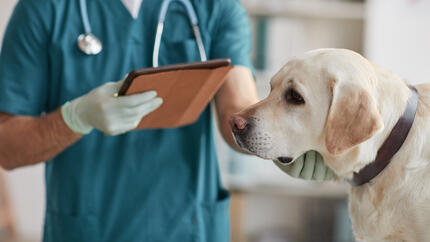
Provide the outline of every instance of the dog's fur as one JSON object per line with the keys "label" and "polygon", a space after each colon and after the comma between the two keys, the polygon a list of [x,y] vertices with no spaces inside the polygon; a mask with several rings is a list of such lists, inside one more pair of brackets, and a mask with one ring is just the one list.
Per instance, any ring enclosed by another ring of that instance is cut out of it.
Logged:
{"label": "dog's fur", "polygon": [[[325,162],[336,174],[341,179],[350,179],[353,174],[374,160],[378,150],[404,111],[410,91],[405,80],[395,74],[368,61],[357,53],[342,49],[320,49],[308,52],[303,56],[289,61],[271,80],[271,93],[267,98],[239,113],[238,116],[247,120],[248,126],[246,132],[235,133],[236,140],[242,148],[265,159],[276,159],[280,157],[296,158],[308,150],[317,150],[323,157]],[[393,241],[430,241],[430,140],[428,136],[430,132],[430,84],[416,85],[419,95],[418,110],[411,130],[404,144],[388,166],[375,178],[369,183],[358,187],[350,187],[349,203],[354,233],[357,239],[370,242]],[[285,100],[291,87],[304,98],[305,104],[295,104]]]}

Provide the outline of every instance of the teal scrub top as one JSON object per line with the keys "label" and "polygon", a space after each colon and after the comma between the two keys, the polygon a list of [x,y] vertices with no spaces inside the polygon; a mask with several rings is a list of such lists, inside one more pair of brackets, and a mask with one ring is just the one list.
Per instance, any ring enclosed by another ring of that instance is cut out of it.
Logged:
{"label": "teal scrub top", "polygon": [[[156,129],[136,131],[117,136],[106,136],[96,129],[46,163],[46,210],[43,242],[92,241],[163,241],[211,241],[216,242],[229,241],[229,195],[221,186],[215,149],[211,114],[208,106],[195,123],[184,127],[169,129]],[[120,0],[87,0],[89,18],[93,32],[103,43],[104,50],[96,56],[87,56],[78,49],[76,39],[83,31],[78,0],[21,0],[16,7],[7,28],[0,57],[0,111],[18,115],[36,116],[56,110],[65,102],[74,99],[107,82],[120,80],[130,70],[152,66],[152,54],[156,27],[161,0],[143,0],[138,19],[134,20]],[[250,66],[250,28],[246,13],[237,0],[191,0],[196,10],[208,58],[231,58],[233,65]],[[174,1],[169,8],[160,51],[160,65],[196,61],[200,60],[198,49],[184,8]]]}

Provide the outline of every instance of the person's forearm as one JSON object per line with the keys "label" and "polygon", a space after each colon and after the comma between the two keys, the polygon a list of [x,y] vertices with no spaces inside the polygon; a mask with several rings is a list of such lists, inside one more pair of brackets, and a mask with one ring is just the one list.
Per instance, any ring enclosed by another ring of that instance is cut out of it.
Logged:
{"label": "person's forearm", "polygon": [[83,136],[74,132],[64,123],[60,109],[48,114],[40,117],[20,116],[16,116],[0,113],[0,164],[3,168],[8,170],[23,166],[30,165],[46,161],[52,158]]}
{"label": "person's forearm", "polygon": [[232,131],[229,122],[230,117],[234,114],[241,111],[247,107],[257,103],[259,100],[254,80],[251,73],[247,67],[235,66],[233,70],[231,70],[224,84],[215,96],[215,101],[217,109],[219,129],[224,139],[229,145],[232,148],[243,153],[244,151],[238,147],[232,134]]}

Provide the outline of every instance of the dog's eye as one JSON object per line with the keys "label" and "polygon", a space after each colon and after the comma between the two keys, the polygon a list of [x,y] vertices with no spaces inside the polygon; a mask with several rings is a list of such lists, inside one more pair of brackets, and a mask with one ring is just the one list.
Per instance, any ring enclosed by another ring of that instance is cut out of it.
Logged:
{"label": "dog's eye", "polygon": [[285,97],[286,101],[289,103],[298,105],[300,104],[304,104],[305,102],[302,96],[297,92],[293,89],[290,89],[286,92]]}

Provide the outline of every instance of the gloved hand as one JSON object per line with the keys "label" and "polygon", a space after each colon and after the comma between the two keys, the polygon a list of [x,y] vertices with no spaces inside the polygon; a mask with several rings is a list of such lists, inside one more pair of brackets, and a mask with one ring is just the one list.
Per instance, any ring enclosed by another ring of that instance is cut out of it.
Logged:
{"label": "gloved hand", "polygon": [[299,157],[292,163],[284,164],[276,160],[274,162],[281,170],[293,177],[297,178],[301,178],[307,180],[314,180],[319,181],[330,180],[334,180],[336,177],[332,170],[325,165],[322,156],[318,152],[314,151],[308,151]]}
{"label": "gloved hand", "polygon": [[73,131],[83,134],[87,134],[94,128],[104,132],[105,134],[114,135],[122,134],[135,128],[139,123],[142,118],[159,107],[162,103],[162,99],[158,97],[155,91],[150,91],[133,95],[116,97],[115,95],[119,90],[123,81],[117,82],[110,82],[94,89],[85,95],[77,98],[64,104],[61,109],[62,115],[65,122]]}

